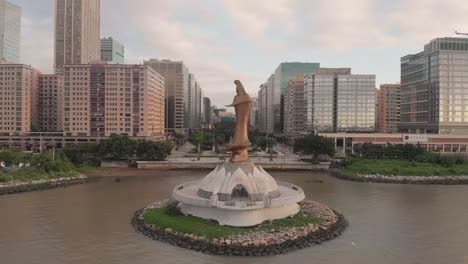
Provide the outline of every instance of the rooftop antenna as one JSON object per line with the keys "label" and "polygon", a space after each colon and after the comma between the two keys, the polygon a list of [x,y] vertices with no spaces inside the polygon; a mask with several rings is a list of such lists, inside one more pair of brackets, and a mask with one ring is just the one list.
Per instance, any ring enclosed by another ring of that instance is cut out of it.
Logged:
{"label": "rooftop antenna", "polygon": [[455,34],[460,35],[468,36],[468,33],[465,33],[459,32],[455,30]]}

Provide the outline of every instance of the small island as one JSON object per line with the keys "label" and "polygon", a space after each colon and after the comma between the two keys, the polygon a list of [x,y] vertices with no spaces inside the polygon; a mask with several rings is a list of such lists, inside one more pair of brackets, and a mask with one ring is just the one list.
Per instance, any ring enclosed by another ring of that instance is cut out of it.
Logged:
{"label": "small island", "polygon": [[201,180],[184,183],[175,187],[171,199],[156,202],[135,212],[131,222],[136,230],[153,239],[209,254],[224,255],[259,256],[280,254],[327,241],[341,234],[348,224],[343,216],[325,205],[306,199],[302,188],[293,184],[277,181],[259,165],[252,162],[249,157],[248,148],[251,144],[248,137],[248,120],[251,109],[251,100],[240,81],[236,80],[236,95],[231,106],[235,106],[236,122],[234,137],[226,149],[231,152],[231,159],[219,165]]}

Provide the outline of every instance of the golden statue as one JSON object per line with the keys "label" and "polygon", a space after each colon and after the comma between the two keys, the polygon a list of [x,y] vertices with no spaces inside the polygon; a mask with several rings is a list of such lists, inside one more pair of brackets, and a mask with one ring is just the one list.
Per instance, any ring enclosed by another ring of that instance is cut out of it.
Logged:
{"label": "golden statue", "polygon": [[226,150],[232,152],[230,162],[237,163],[249,161],[248,148],[251,144],[248,138],[248,123],[252,104],[250,96],[246,92],[242,84],[238,79],[233,82],[236,84],[236,91],[237,95],[235,96],[232,104],[227,107],[235,106],[236,122],[234,133],[234,137],[232,141],[228,146]]}

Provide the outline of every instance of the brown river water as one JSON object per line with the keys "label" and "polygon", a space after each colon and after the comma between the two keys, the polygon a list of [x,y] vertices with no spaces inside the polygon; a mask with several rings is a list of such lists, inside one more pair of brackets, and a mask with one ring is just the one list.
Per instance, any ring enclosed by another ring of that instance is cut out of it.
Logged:
{"label": "brown river water", "polygon": [[344,263],[348,264],[377,263],[409,263],[413,264],[468,263],[468,186],[438,186],[359,183],[344,181],[332,177],[326,172],[277,171],[270,173],[278,180],[289,182],[302,186],[308,198],[321,202],[344,214],[351,225],[341,236],[329,242],[283,255],[268,257],[232,257],[207,255],[151,240],[134,230],[130,225],[130,219],[134,211],[155,201],[169,197],[174,186],[187,181],[199,179],[209,171],[148,171],[126,170],[120,174],[135,177],[121,177],[121,182],[115,182],[114,177],[106,177],[96,183],[72,186],[68,188],[0,196],[0,264],[19,263],[189,263],[237,264],[250,263],[285,263],[289,264],[308,263]]}

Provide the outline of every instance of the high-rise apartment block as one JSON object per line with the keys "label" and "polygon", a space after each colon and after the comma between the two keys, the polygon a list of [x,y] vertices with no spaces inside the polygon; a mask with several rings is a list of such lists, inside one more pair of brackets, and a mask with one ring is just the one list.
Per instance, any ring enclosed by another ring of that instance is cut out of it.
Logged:
{"label": "high-rise apartment block", "polygon": [[100,0],[55,0],[55,64],[56,72],[62,73],[62,66],[68,64],[83,64],[100,61],[101,58],[100,53],[101,42],[100,31]]}
{"label": "high-rise apartment block", "polygon": [[199,83],[193,74],[189,74],[188,89],[186,95],[184,99],[185,119],[185,127],[192,130],[202,129],[203,119],[203,110],[204,112],[203,103],[203,91]]}
{"label": "high-rise apartment block", "polygon": [[63,131],[63,110],[64,106],[63,102],[64,90],[64,79],[62,75],[48,74],[43,74],[39,76],[37,94],[37,99],[35,103],[37,106],[37,127],[34,129],[43,132],[52,132]]}
{"label": "high-rise apartment block", "polygon": [[212,111],[211,102],[210,98],[206,97],[204,97],[203,100],[203,109],[204,107],[203,116],[203,123],[208,125],[212,123],[211,119],[212,115]]}
{"label": "high-rise apartment block", "polygon": [[436,38],[424,46],[424,50],[418,53],[405,56],[401,58],[401,119],[399,127],[403,132],[412,133],[462,134],[468,134],[468,38]]}
{"label": "high-rise apartment block", "polygon": [[377,121],[377,130],[381,133],[396,133],[398,130],[398,124],[400,121],[400,84],[382,84],[378,93]]}
{"label": "high-rise apartment block", "polygon": [[195,101],[195,111],[193,114],[193,115],[195,119],[195,125],[194,129],[201,129],[202,127],[203,121],[202,123],[203,115],[203,101],[204,93],[202,89],[199,84],[198,82],[196,86]]}
{"label": "high-rise apartment block", "polygon": [[15,64],[20,63],[21,30],[21,8],[5,0],[0,0],[0,63],[8,63]]}
{"label": "high-rise apartment block", "polygon": [[190,129],[194,129],[195,127],[195,118],[196,104],[195,102],[196,100],[197,82],[194,75],[193,74],[189,74],[188,78],[188,88],[187,93],[184,100],[185,107],[184,108],[184,118],[185,126]]}
{"label": "high-rise apartment block", "polygon": [[305,107],[304,86],[304,79],[300,80],[289,80],[288,85],[284,93],[284,133],[299,133],[305,131],[305,120],[306,116],[304,112]]}
{"label": "high-rise apartment block", "polygon": [[252,105],[250,114],[249,119],[249,126],[253,128],[258,129],[257,125],[258,121],[258,101],[258,97],[252,97]]}
{"label": "high-rise apartment block", "polygon": [[131,136],[145,137],[153,139],[160,139],[164,137],[164,78],[150,67],[137,65],[91,64],[81,64],[77,65],[64,65],[64,117],[63,126],[65,135],[74,136],[109,136],[113,134],[125,134]]}
{"label": "high-rise apartment block", "polygon": [[[188,69],[182,61],[176,61],[152,59],[148,61],[144,61],[144,64],[151,67],[165,78],[165,89],[166,115],[165,122],[166,132],[171,133],[185,134],[187,131],[186,118],[188,103],[189,84],[191,85],[191,79],[189,79],[189,73]],[[195,88],[195,80],[193,85]]]}
{"label": "high-rise apartment block", "polygon": [[37,126],[37,122],[38,118],[36,105],[38,81],[40,72],[30,66],[19,64],[0,64],[0,133],[5,134],[18,134],[30,132],[33,126]]}
{"label": "high-rise apartment block", "polygon": [[125,50],[124,45],[123,45],[112,38],[102,38],[101,41],[101,61],[106,62],[110,64],[124,64],[125,62]]}
{"label": "high-rise apartment block", "polygon": [[266,130],[266,114],[267,108],[266,110],[267,104],[267,95],[266,82],[265,84],[261,84],[259,88],[257,100],[258,100],[258,121],[256,125],[260,132],[265,132]]}
{"label": "high-rise apartment block", "polygon": [[268,79],[266,83],[262,84],[258,93],[258,110],[259,108],[258,121],[258,127],[261,133],[274,133],[274,126],[275,116],[278,118],[276,119],[279,123],[280,111],[273,112],[274,105],[280,106],[280,100],[279,93],[275,93],[274,80],[274,75],[272,74]]}

